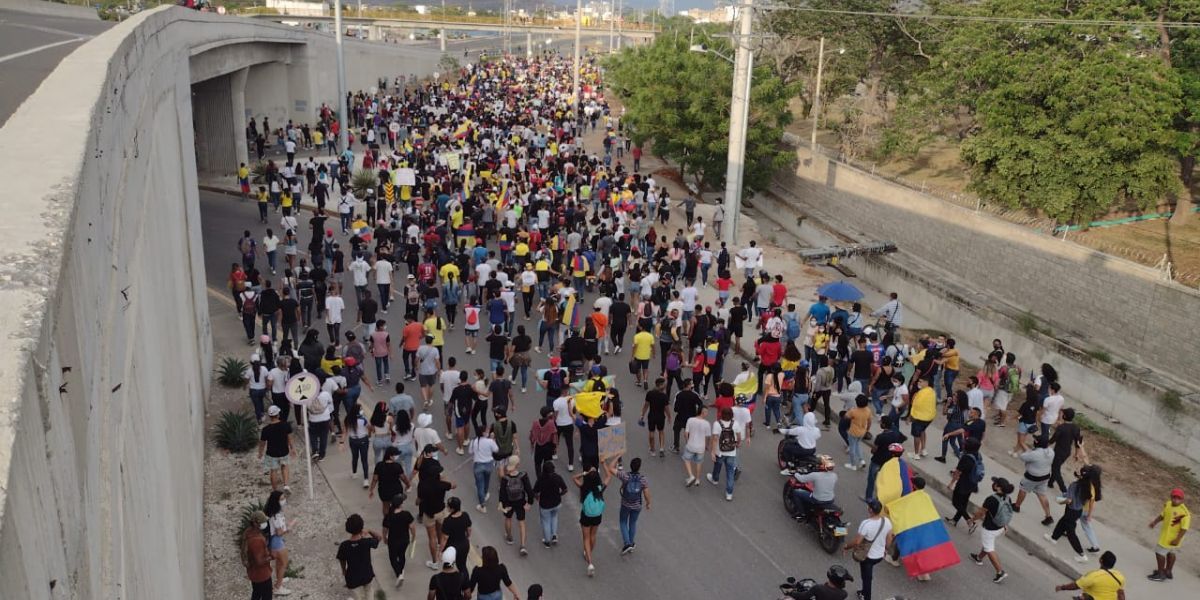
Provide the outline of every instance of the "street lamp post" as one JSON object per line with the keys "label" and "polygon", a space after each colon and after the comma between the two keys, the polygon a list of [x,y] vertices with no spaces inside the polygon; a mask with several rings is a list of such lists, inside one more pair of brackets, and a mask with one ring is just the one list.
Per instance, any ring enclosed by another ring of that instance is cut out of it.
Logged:
{"label": "street lamp post", "polygon": [[[821,92],[823,71],[824,53],[824,37],[822,36],[819,41],[818,56],[818,61],[813,101],[813,120],[810,139],[810,149],[815,154],[817,147],[816,137],[817,135],[818,123],[821,107]],[[845,53],[845,48],[839,48],[837,52],[839,55]]]}
{"label": "street lamp post", "polygon": [[573,114],[572,119],[576,128],[575,136],[579,136],[580,132],[578,131],[580,103],[580,79],[581,57],[581,32],[582,10],[582,0],[577,0],[576,24],[575,31],[574,50],[573,73],[573,101],[572,106]]}
{"label": "street lamp post", "polygon": [[348,148],[349,134],[348,109],[346,95],[346,83],[343,44],[344,33],[342,23],[342,0],[335,0],[335,34],[336,64],[338,91],[338,116],[340,127],[338,145],[340,149]]}
{"label": "street lamp post", "polygon": [[734,38],[736,49],[730,113],[730,125],[725,195],[724,204],[725,221],[722,232],[722,241],[732,248],[736,244],[745,159],[745,150],[748,121],[749,92],[751,79],[752,55],[749,47],[753,24],[753,0],[747,0],[741,6],[739,35]]}

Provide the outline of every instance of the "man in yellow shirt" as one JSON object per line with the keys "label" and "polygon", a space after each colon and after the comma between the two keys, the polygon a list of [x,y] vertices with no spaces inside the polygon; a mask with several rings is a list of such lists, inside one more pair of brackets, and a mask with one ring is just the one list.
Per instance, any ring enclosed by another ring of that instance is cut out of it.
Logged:
{"label": "man in yellow shirt", "polygon": [[960,371],[960,356],[959,352],[956,348],[956,340],[952,338],[945,340],[945,345],[941,352],[941,362],[943,369],[943,378],[944,387],[939,387],[936,391],[939,403],[944,397],[953,398],[953,385]]}
{"label": "man in yellow shirt", "polygon": [[914,441],[914,450],[910,455],[912,459],[918,460],[927,455],[925,448],[926,440],[925,433],[926,429],[936,416],[937,406],[935,393],[925,378],[918,378],[918,391],[912,396],[910,414],[912,422],[911,431]]}
{"label": "man in yellow shirt", "polygon": [[439,273],[441,279],[443,283],[447,283],[452,275],[456,280],[460,280],[460,270],[458,266],[452,262],[449,262],[442,266]]}
{"label": "man in yellow shirt", "polygon": [[633,338],[633,357],[635,365],[637,381],[644,389],[648,389],[648,368],[651,360],[654,354],[655,336],[644,327],[639,326],[639,329]]}
{"label": "man in yellow shirt", "polygon": [[1151,580],[1160,582],[1173,579],[1173,568],[1176,558],[1176,550],[1180,547],[1183,538],[1190,526],[1190,513],[1183,501],[1185,492],[1180,488],[1176,488],[1171,491],[1170,498],[1165,504],[1161,513],[1149,524],[1149,528],[1153,528],[1161,522],[1162,526],[1156,550],[1157,569],[1147,577]]}
{"label": "man in yellow shirt", "polygon": [[1056,586],[1055,591],[1081,590],[1087,598],[1094,600],[1125,600],[1124,588],[1125,584],[1125,576],[1119,571],[1114,569],[1116,558],[1115,554],[1110,551],[1106,551],[1099,558],[1100,568],[1085,574],[1075,581]]}

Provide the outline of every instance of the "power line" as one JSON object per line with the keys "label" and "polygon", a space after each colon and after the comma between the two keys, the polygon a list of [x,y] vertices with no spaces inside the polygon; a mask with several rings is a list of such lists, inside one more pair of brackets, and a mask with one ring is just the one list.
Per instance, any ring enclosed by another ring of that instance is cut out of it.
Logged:
{"label": "power line", "polygon": [[1165,22],[1152,21],[1092,20],[1046,18],[1047,17],[1015,17],[913,13],[899,13],[845,10],[804,7],[779,7],[778,10],[786,10],[827,14],[905,19],[1018,24],[1037,24],[1116,27],[1144,27],[1151,28],[1162,27],[1176,29],[1200,28],[1200,22],[1163,21]]}

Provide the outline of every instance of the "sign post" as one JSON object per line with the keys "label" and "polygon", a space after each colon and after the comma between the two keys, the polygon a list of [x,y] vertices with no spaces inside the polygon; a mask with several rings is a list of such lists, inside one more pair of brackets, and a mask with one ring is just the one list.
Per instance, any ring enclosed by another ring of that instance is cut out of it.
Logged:
{"label": "sign post", "polygon": [[285,394],[287,398],[302,414],[306,463],[308,480],[308,491],[309,499],[314,498],[314,488],[312,468],[311,442],[308,424],[307,407],[320,391],[320,382],[317,376],[306,371],[302,371],[289,379],[285,387]]}

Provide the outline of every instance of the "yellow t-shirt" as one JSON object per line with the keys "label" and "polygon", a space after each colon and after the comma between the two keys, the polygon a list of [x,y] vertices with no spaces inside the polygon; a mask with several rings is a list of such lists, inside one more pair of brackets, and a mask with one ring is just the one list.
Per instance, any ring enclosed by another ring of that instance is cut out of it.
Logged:
{"label": "yellow t-shirt", "polygon": [[442,266],[439,272],[442,281],[447,282],[450,275],[454,276],[456,280],[460,280],[460,270],[458,266],[453,263],[448,263]]}
{"label": "yellow t-shirt", "polygon": [[1075,581],[1080,590],[1086,593],[1094,600],[1118,600],[1118,590],[1123,589],[1125,582],[1125,575],[1114,569],[1098,569],[1085,574]]}
{"label": "yellow t-shirt", "polygon": [[320,368],[328,375],[333,375],[332,369],[335,365],[340,368],[344,368],[344,364],[342,359],[338,358],[331,360],[322,357],[320,364]]}
{"label": "yellow t-shirt", "polygon": [[522,258],[528,255],[530,251],[529,245],[522,241],[516,243],[514,250],[514,255],[517,257]]}
{"label": "yellow t-shirt", "polygon": [[269,199],[267,191],[259,191],[257,198],[258,203],[264,204],[268,203]]}
{"label": "yellow t-shirt", "polygon": [[1190,526],[1190,513],[1185,504],[1174,505],[1171,501],[1167,501],[1164,506],[1161,515],[1163,523],[1158,544],[1165,548],[1175,548],[1179,546],[1173,543],[1181,531],[1188,530]]}
{"label": "yellow t-shirt", "polygon": [[648,360],[651,358],[654,341],[654,335],[646,331],[639,331],[633,338],[633,357],[638,360]]}
{"label": "yellow t-shirt", "polygon": [[318,130],[314,130],[311,135],[314,145],[320,146],[324,140],[323,134]]}
{"label": "yellow t-shirt", "polygon": [[464,221],[464,212],[460,207],[451,213],[451,224],[454,229],[460,229]]}
{"label": "yellow t-shirt", "polygon": [[[433,340],[431,346],[440,347],[444,345],[445,321],[436,316],[424,320],[423,325],[427,335],[431,336]],[[441,327],[437,326],[439,321],[441,321]]]}
{"label": "yellow t-shirt", "polygon": [[535,272],[549,272],[549,262],[543,259],[539,259],[535,264]]}
{"label": "yellow t-shirt", "polygon": [[249,175],[249,168],[242,166],[244,167],[239,167],[237,174],[239,180],[244,180],[248,179]]}
{"label": "yellow t-shirt", "polygon": [[936,416],[936,396],[932,387],[925,387],[915,393],[912,397],[910,415],[912,419],[917,420],[931,422]]}
{"label": "yellow t-shirt", "polygon": [[944,365],[946,369],[958,371],[960,368],[960,356],[958,350],[955,348],[948,348],[943,350],[942,355],[943,359],[945,360]]}
{"label": "yellow t-shirt", "polygon": [[291,208],[293,205],[293,198],[291,194],[285,191],[281,196],[281,206],[284,208]]}

